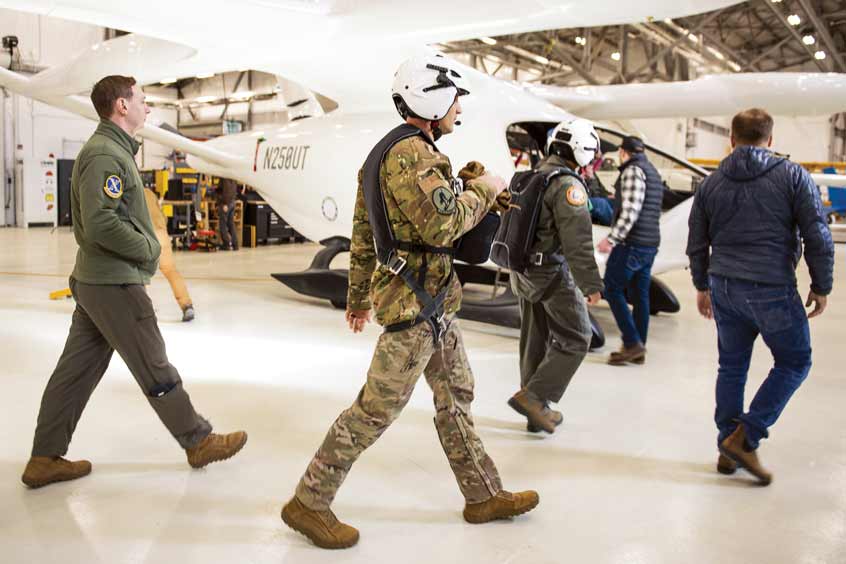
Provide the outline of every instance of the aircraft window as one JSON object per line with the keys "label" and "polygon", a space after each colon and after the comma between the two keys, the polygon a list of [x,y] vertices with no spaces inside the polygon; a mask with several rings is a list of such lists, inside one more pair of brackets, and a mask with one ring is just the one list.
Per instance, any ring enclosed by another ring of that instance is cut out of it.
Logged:
{"label": "aircraft window", "polygon": [[[651,163],[657,168],[669,189],[683,197],[693,193],[704,178],[700,172],[688,166],[684,162],[658,152],[647,145],[646,154]],[[597,128],[603,143],[609,150],[603,154],[604,160],[598,174],[602,182],[607,186],[613,186],[618,174],[617,169],[620,165],[618,147],[622,140],[622,134],[602,128]]]}
{"label": "aircraft window", "polygon": [[556,123],[550,122],[522,122],[510,125],[506,131],[506,137],[515,168],[518,172],[531,169],[535,165],[543,158],[543,149],[545,148],[546,138],[549,130],[555,127]]}

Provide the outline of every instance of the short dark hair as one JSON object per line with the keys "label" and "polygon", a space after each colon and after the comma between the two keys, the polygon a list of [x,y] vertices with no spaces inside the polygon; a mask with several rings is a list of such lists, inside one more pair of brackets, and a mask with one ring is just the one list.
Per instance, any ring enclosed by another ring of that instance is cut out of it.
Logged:
{"label": "short dark hair", "polygon": [[91,99],[99,117],[103,119],[110,119],[114,111],[114,104],[119,98],[132,99],[132,87],[137,83],[133,77],[117,75],[111,75],[103,78],[95,84],[91,94]]}
{"label": "short dark hair", "polygon": [[641,138],[634,136],[627,136],[623,138],[621,144],[621,148],[631,154],[640,153],[644,152],[645,148],[644,144]]}
{"label": "short dark hair", "polygon": [[772,116],[765,110],[758,108],[752,108],[741,112],[735,115],[732,121],[731,128],[732,134],[737,144],[746,145],[758,145],[764,143],[771,137],[773,129],[774,123]]}

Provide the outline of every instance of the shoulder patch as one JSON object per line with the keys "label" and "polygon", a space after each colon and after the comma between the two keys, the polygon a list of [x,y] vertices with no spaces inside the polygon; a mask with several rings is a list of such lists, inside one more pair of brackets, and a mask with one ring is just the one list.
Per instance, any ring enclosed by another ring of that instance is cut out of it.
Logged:
{"label": "shoulder patch", "polygon": [[433,191],[431,196],[433,204],[438,212],[445,215],[450,215],[454,213],[456,209],[456,197],[450,190],[442,186],[440,186]]}
{"label": "shoulder patch", "polygon": [[587,197],[584,189],[579,186],[571,185],[566,192],[566,198],[569,204],[576,206],[580,206],[584,205],[587,201]]}
{"label": "shoulder patch", "polygon": [[123,189],[122,180],[116,175],[109,175],[106,179],[103,189],[106,195],[114,199],[120,198],[123,193]]}

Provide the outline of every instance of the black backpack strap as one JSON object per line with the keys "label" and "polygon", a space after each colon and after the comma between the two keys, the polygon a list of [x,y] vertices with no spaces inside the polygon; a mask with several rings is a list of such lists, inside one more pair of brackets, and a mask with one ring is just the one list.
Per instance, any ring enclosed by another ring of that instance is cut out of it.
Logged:
{"label": "black backpack strap", "polygon": [[[397,240],[390,225],[379,176],[381,165],[389,150],[398,142],[410,137],[419,136],[436,150],[434,143],[417,127],[407,124],[402,124],[390,132],[372,149],[365,162],[363,169],[363,183],[365,195],[365,202],[374,236],[378,259],[393,274],[400,277],[411,290],[422,305],[421,311],[414,320],[389,326],[384,329],[390,332],[400,331],[425,321],[432,326],[435,343],[439,342],[445,330],[444,321],[444,301],[452,280],[452,269],[448,281],[436,296],[432,297],[424,288],[428,264],[427,254],[440,254],[454,257],[455,247],[437,247],[429,245]],[[397,251],[422,253],[423,267],[416,273],[409,268],[407,260],[399,255]]]}

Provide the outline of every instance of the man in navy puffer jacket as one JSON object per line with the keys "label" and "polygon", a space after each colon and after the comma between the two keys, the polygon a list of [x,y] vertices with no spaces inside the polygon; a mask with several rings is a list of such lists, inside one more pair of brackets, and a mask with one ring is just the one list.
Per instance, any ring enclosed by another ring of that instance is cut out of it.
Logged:
{"label": "man in navy puffer jacket", "polygon": [[[706,179],[695,194],[689,221],[688,255],[700,313],[707,318],[715,318],[718,332],[719,366],[716,389],[715,421],[719,430],[718,445],[721,454],[716,469],[730,475],[738,465],[747,469],[765,486],[773,477],[761,464],[755,451],[811,368],[811,349],[808,319],[823,313],[833,282],[834,249],[831,234],[824,218],[819,190],[805,169],[771,153],[773,118],[763,110],[751,109],[737,114],[732,121],[732,154],[723,160],[718,170]],[[774,365],[744,414],[744,390],[754,342],[759,333],[774,356]],[[807,316],[796,286],[795,270],[802,253],[802,245],[811,277],[811,286],[805,307],[815,306]]]}

